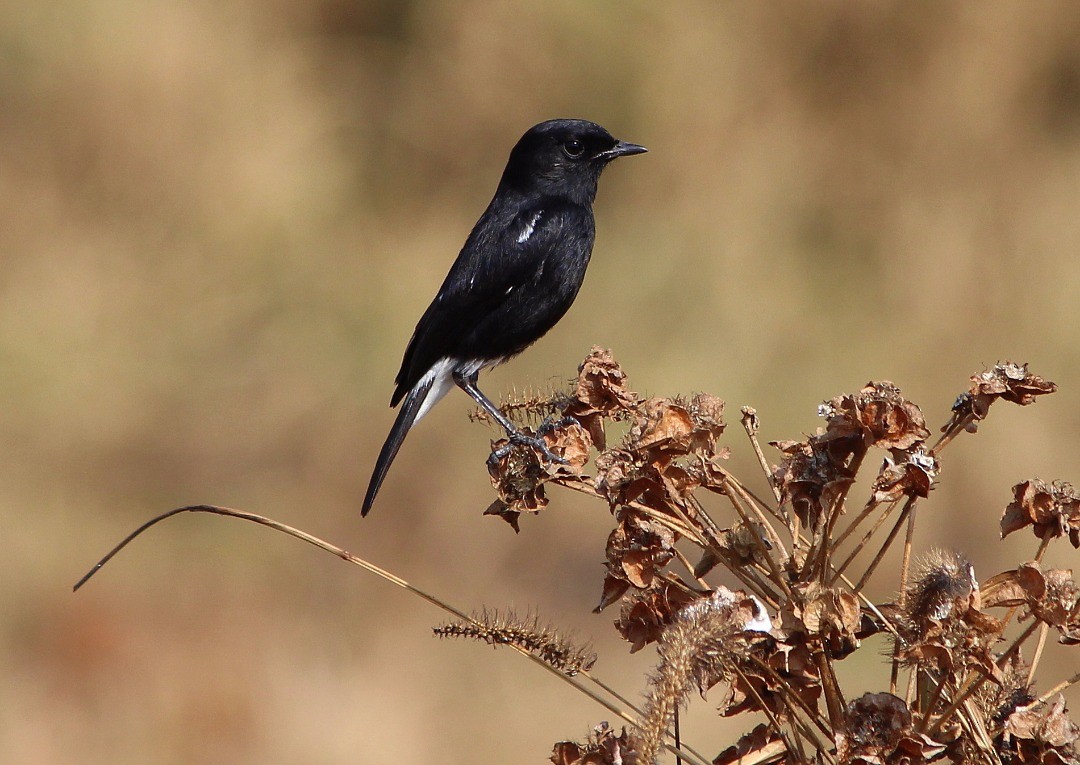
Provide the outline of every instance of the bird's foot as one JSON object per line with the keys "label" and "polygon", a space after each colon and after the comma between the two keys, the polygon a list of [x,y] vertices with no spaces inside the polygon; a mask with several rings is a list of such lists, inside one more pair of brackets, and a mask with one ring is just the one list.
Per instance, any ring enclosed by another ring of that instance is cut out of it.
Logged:
{"label": "bird's foot", "polygon": [[551,451],[543,436],[559,428],[578,423],[573,417],[565,417],[557,421],[549,417],[545,419],[537,429],[535,436],[530,436],[516,430],[507,433],[507,442],[492,450],[488,460],[489,465],[494,465],[508,455],[514,446],[522,445],[530,447],[539,453],[546,462],[564,465],[568,465],[569,461]]}
{"label": "bird's foot", "polygon": [[537,436],[541,438],[554,431],[563,428],[579,424],[578,420],[571,416],[565,416],[557,420],[549,416],[539,425],[536,431]]}

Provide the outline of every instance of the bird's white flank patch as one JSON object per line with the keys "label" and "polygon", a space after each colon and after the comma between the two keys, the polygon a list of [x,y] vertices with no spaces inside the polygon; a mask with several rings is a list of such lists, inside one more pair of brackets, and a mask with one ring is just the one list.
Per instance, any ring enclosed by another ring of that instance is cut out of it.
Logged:
{"label": "bird's white flank patch", "polygon": [[427,392],[421,404],[414,422],[417,422],[454,387],[453,373],[456,368],[467,376],[486,367],[493,367],[505,359],[487,360],[472,359],[464,361],[447,357],[443,357],[436,362],[414,386],[414,390],[419,390],[430,384],[430,388]]}
{"label": "bird's white flank patch", "polygon": [[525,227],[517,239],[517,243],[525,243],[535,231],[535,227],[540,218],[543,213],[542,209],[536,213],[531,220]]}

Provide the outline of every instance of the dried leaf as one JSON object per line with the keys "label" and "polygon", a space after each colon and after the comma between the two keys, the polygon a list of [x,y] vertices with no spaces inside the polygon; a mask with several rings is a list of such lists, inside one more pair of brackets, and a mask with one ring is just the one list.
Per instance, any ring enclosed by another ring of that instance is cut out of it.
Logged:
{"label": "dried leaf", "polygon": [[919,407],[903,398],[899,388],[887,381],[869,383],[857,393],[835,397],[820,407],[821,414],[829,419],[828,431],[835,436],[841,437],[858,433],[866,446],[875,446],[885,449],[907,450],[931,435],[925,424],[925,420]]}
{"label": "dried leaf", "polygon": [[922,449],[916,449],[911,451],[899,451],[885,458],[879,474],[872,487],[873,500],[879,503],[895,501],[905,497],[928,497],[939,468],[937,460]]}
{"label": "dried leaf", "polygon": [[912,724],[912,714],[903,700],[889,693],[868,693],[849,703],[846,709],[846,727],[836,735],[839,760],[850,765],[916,765],[934,760],[945,750],[945,746],[914,730]]}
{"label": "dried leaf", "polygon": [[1080,735],[1080,727],[1067,717],[1065,698],[1059,693],[1047,704],[1018,707],[1006,720],[1000,745],[1007,753],[1023,763],[1058,763],[1073,765],[1077,763],[1075,744]]}
{"label": "dried leaf", "polygon": [[634,765],[638,762],[636,739],[623,728],[621,734],[617,735],[607,722],[602,722],[594,728],[586,741],[581,743],[565,741],[556,744],[549,760],[555,765]]}
{"label": "dried leaf", "polygon": [[748,733],[741,736],[734,745],[724,750],[713,759],[713,765],[736,765],[747,761],[757,762],[772,752],[778,755],[785,752],[786,748],[780,736],[767,724],[761,723]]}
{"label": "dried leaf", "polygon": [[626,376],[609,351],[595,346],[579,367],[572,398],[564,410],[564,414],[578,419],[589,433],[593,442],[601,449],[605,448],[606,440],[603,419],[619,420],[627,418],[637,408],[638,398],[636,393],[628,389]]}
{"label": "dried leaf", "polygon": [[1000,522],[1002,538],[1031,524],[1035,535],[1042,540],[1067,536],[1074,547],[1080,547],[1080,494],[1068,482],[1056,481],[1048,483],[1036,478],[1015,485],[1013,489],[1014,499],[1005,509]]}

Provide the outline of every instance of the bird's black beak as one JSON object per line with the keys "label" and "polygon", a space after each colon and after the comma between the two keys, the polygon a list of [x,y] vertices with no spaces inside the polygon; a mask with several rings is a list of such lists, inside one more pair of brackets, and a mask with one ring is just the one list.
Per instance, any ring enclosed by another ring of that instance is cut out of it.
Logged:
{"label": "bird's black beak", "polygon": [[645,153],[648,151],[645,147],[631,143],[622,141],[618,141],[614,147],[597,155],[597,158],[609,161],[622,156],[627,156]]}

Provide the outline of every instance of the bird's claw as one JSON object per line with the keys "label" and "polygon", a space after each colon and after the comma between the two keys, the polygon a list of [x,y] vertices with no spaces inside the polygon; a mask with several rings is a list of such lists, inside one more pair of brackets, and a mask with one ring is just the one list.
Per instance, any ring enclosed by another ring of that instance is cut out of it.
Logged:
{"label": "bird's claw", "polygon": [[536,429],[537,436],[530,436],[518,431],[507,433],[507,442],[492,450],[488,460],[489,465],[494,465],[508,455],[514,446],[520,445],[530,447],[539,453],[546,462],[564,465],[568,465],[569,461],[551,451],[543,437],[545,435],[557,429],[577,422],[573,417],[565,417],[557,421],[548,418]]}
{"label": "bird's claw", "polygon": [[567,415],[557,420],[550,416],[544,419],[538,427],[536,431],[537,436],[541,438],[546,435],[556,430],[578,424],[578,420],[571,416]]}

